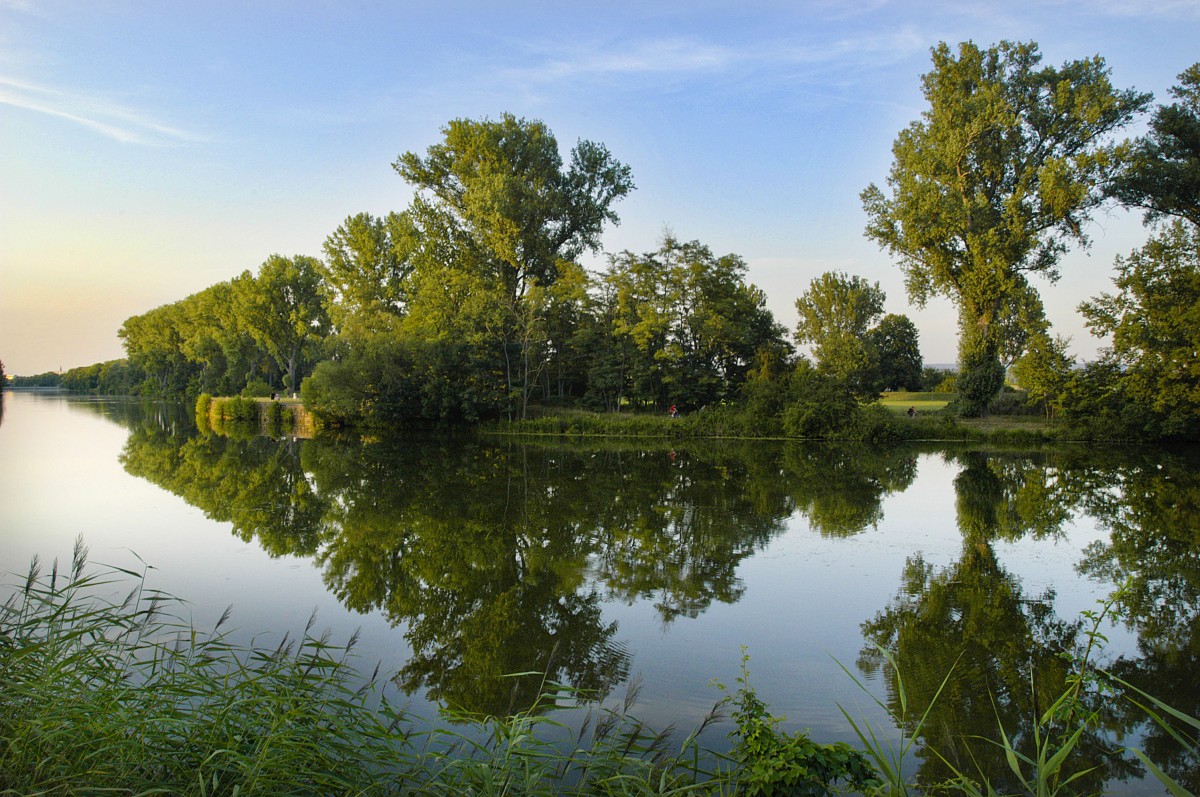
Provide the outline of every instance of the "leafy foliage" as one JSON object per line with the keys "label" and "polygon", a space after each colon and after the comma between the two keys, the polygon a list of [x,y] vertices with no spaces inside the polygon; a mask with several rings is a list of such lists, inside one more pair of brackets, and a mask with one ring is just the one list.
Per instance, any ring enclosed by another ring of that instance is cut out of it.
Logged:
{"label": "leafy foliage", "polygon": [[930,296],[946,296],[956,304],[961,325],[960,377],[969,387],[965,410],[978,415],[1002,382],[994,378],[1005,346],[1006,324],[1033,290],[1026,275],[1039,274],[1055,280],[1057,262],[1070,241],[1085,241],[1081,224],[1104,197],[1100,184],[1120,153],[1104,139],[1147,105],[1150,96],[1112,88],[1101,58],[1066,62],[1061,68],[1043,67],[1036,44],[1003,42],[984,51],[969,41],[959,45],[957,55],[944,43],[933,49],[933,69],[921,79],[929,109],[896,138],[888,182],[890,196],[872,184],[861,196],[870,221],[865,233],[900,260],[910,298],[922,305]]}
{"label": "leafy foliage", "polygon": [[1141,408],[1148,421],[1141,432],[1161,436],[1194,438],[1200,423],[1200,361],[1195,354],[1200,348],[1200,229],[1177,221],[1127,258],[1117,260],[1116,294],[1102,294],[1079,307],[1092,331],[1111,336],[1112,344],[1105,358],[1123,400]]}
{"label": "leafy foliage", "polygon": [[841,793],[845,790],[868,791],[880,782],[866,755],[844,743],[821,744],[812,741],[806,733],[786,734],[777,729],[784,718],[772,715],[749,683],[748,655],[743,648],[742,669],[737,679],[739,688],[728,698],[732,704],[731,716],[737,724],[735,745],[733,755],[738,764],[738,793],[753,797],[773,797],[777,795],[828,795]]}
{"label": "leafy foliage", "polygon": [[1172,218],[1183,219],[1200,228],[1200,63],[1195,63],[1178,76],[1178,83],[1170,92],[1179,102],[1158,107],[1151,121],[1149,134],[1137,140],[1131,157],[1109,188],[1110,194],[1126,205],[1144,209],[1148,221]]}
{"label": "leafy foliage", "polygon": [[796,329],[796,340],[801,343],[812,343],[818,370],[833,376],[848,387],[857,397],[875,396],[881,390],[878,372],[879,354],[867,332],[883,313],[884,294],[878,283],[872,284],[863,278],[842,273],[827,272],[812,281],[809,288],[795,303],[800,319]]}

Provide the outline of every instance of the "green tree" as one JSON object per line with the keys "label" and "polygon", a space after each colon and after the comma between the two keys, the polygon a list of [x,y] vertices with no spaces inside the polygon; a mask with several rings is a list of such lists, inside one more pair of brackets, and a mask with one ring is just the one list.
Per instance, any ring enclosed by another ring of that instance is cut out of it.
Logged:
{"label": "green tree", "polygon": [[869,342],[877,355],[879,380],[884,389],[916,391],[921,390],[923,360],[919,346],[919,334],[915,326],[907,316],[888,313],[869,333]]}
{"label": "green tree", "polygon": [[1089,328],[1097,334],[1111,336],[1111,346],[1106,355],[1119,373],[1124,395],[1152,412],[1158,418],[1157,434],[1195,437],[1200,419],[1200,299],[1200,229],[1178,220],[1129,256],[1117,259],[1114,281],[1117,292],[1099,296],[1079,306]]}
{"label": "green tree", "polygon": [[324,290],[329,300],[329,311],[335,330],[342,331],[356,324],[373,330],[390,317],[401,317],[405,312],[410,288],[409,276],[414,266],[413,260],[419,244],[419,235],[410,213],[389,213],[385,218],[377,218],[368,213],[360,213],[346,219],[326,240],[323,247],[325,258],[320,267]]}
{"label": "green tree", "polygon": [[150,394],[169,395],[185,393],[192,379],[201,369],[187,357],[183,350],[184,304],[177,302],[156,308],[126,320],[118,332],[130,362],[146,376],[139,390]]}
{"label": "green tree", "polygon": [[946,296],[956,304],[960,319],[960,385],[966,385],[962,405],[965,414],[980,414],[1003,383],[1004,323],[1026,293],[1035,291],[1026,278],[1037,273],[1055,281],[1059,259],[1071,241],[1087,244],[1082,224],[1104,197],[1102,181],[1117,161],[1121,149],[1105,139],[1148,105],[1149,95],[1114,89],[1101,57],[1067,62],[1061,68],[1043,67],[1037,44],[1003,42],[984,51],[969,41],[959,45],[957,55],[944,42],[932,50],[933,69],[921,78],[928,107],[920,119],[899,134],[893,146],[894,161],[887,180],[890,196],[872,183],[861,195],[869,219],[866,234],[899,260],[911,300],[922,306],[930,296]]}
{"label": "green tree", "polygon": [[613,299],[611,333],[620,341],[613,347],[627,358],[621,370],[627,381],[629,395],[639,403],[665,407],[671,403],[692,410],[734,396],[748,377],[759,351],[780,345],[784,333],[765,306],[763,291],[745,281],[746,263],[734,253],[719,257],[698,241],[680,242],[668,233],[657,251],[638,255],[626,251],[611,259],[609,271],[602,277],[605,293]]}
{"label": "green tree", "polygon": [[1050,337],[1047,333],[1039,333],[1030,339],[1025,354],[1012,366],[1012,373],[1019,386],[1027,392],[1030,400],[1040,403],[1047,419],[1052,419],[1061,402],[1075,364],[1074,358],[1067,353],[1068,339],[1061,336]]}
{"label": "green tree", "polygon": [[[494,309],[475,318],[485,335],[499,346],[507,400],[524,405],[545,363],[530,348],[540,337],[547,301],[541,292],[557,279],[560,261],[572,261],[585,251],[598,249],[604,224],[619,221],[611,206],[634,188],[629,167],[614,159],[602,144],[581,140],[572,150],[570,164],[565,169],[556,139],[545,125],[505,114],[499,121],[454,119],[443,130],[443,141],[428,148],[424,157],[410,151],[400,156],[393,167],[417,191],[410,212],[435,272],[449,269],[468,272],[473,291]],[[421,283],[429,290],[443,290],[445,278]]]}
{"label": "green tree", "polygon": [[1149,134],[1136,140],[1133,156],[1114,180],[1109,190],[1112,196],[1125,205],[1145,209],[1148,222],[1169,217],[1183,218],[1200,227],[1200,61],[1178,75],[1179,84],[1169,91],[1179,102],[1157,108],[1151,123]]}
{"label": "green tree", "polygon": [[812,344],[818,370],[845,382],[856,396],[864,398],[877,394],[881,388],[878,370],[879,358],[868,330],[882,315],[886,296],[877,282],[873,284],[863,278],[838,272],[827,272],[811,281],[808,290],[795,301],[799,319],[796,329],[797,342]]}
{"label": "green tree", "polygon": [[256,278],[247,271],[233,281],[234,295],[240,321],[253,339],[265,350],[286,376],[286,388],[296,392],[304,370],[313,363],[329,330],[329,320],[319,293],[320,277],[319,262],[314,258],[301,255],[288,258],[272,254],[263,264]]}

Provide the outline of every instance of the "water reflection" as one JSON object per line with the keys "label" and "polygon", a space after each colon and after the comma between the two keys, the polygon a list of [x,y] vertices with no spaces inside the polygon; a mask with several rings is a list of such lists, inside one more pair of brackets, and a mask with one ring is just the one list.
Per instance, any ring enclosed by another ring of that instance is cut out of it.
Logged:
{"label": "water reflection", "polygon": [[[1139,657],[1121,656],[1111,666],[1114,673],[1192,717],[1200,716],[1200,472],[1194,455],[1165,452],[1154,461],[1093,473],[1084,499],[1089,510],[1110,533],[1108,540],[1091,546],[1078,566],[1081,572],[1095,579],[1124,583],[1119,605],[1129,626],[1137,629]],[[1145,751],[1170,774],[1193,793],[1200,793],[1200,760],[1189,754],[1161,727],[1150,726],[1144,744]],[[1126,723],[1137,722],[1136,712],[1123,705]]]}
{"label": "water reflection", "polygon": [[[185,417],[154,410],[120,410],[132,431],[121,459],[127,470],[177,494],[272,554],[312,556],[332,593],[351,610],[383,614],[405,633],[414,654],[399,666],[398,684],[465,711],[496,714],[530,708],[544,676],[602,695],[629,675],[631,656],[601,608],[609,600],[652,602],[663,625],[699,616],[716,604],[737,603],[746,590],[738,568],[787,530],[797,516],[823,537],[839,541],[878,526],[888,495],[908,490],[917,475],[918,449],[869,450],[831,446],[713,443],[684,448],[527,442],[506,438],[412,435],[392,440],[273,440],[197,433]],[[1081,515],[1091,516],[1110,536],[1086,551],[1076,568],[1102,584],[1128,584],[1114,607],[1138,636],[1138,652],[1104,662],[1114,673],[1194,715],[1200,701],[1200,463],[1194,453],[984,452],[960,447],[939,454],[953,470],[954,511],[962,545],[954,561],[937,568],[917,552],[907,559],[893,600],[861,624],[865,645],[858,665],[866,675],[882,674],[894,708],[901,695],[878,650],[889,650],[902,664],[910,717],[921,717],[948,672],[954,672],[922,732],[917,778],[927,788],[960,771],[990,773],[997,788],[1009,789],[1003,752],[992,741],[1002,725],[1021,752],[1032,753],[1034,722],[1065,686],[1070,667],[1063,654],[1081,655],[1088,638],[1080,618],[1057,616],[1052,591],[1031,594],[997,556],[997,546],[1025,540],[1056,540]],[[1094,701],[1101,723],[1087,731],[1069,764],[1093,769],[1079,785],[1090,790],[1134,772],[1128,758],[1111,753],[1127,735],[1143,734],[1153,757],[1195,791],[1200,762],[1187,758],[1167,733],[1143,726],[1144,715],[1117,700]]]}
{"label": "water reflection", "polygon": [[[993,543],[1058,535],[1077,509],[1084,509],[1112,532],[1111,542],[1093,544],[1077,567],[1083,574],[1125,587],[1114,593],[1113,610],[1138,632],[1140,659],[1124,656],[1103,665],[1110,671],[1195,717],[1200,689],[1197,624],[1200,553],[1197,510],[1200,484],[1194,456],[1171,457],[1157,451],[1103,464],[1076,454],[1007,455],[967,452],[950,456],[963,467],[953,481],[963,549],[957,562],[937,571],[917,555],[908,560],[900,589],[890,605],[862,625],[866,642],[858,665],[865,674],[883,670],[885,649],[901,664],[903,693],[896,673],[888,672],[889,708],[898,716],[906,699],[911,732],[928,709],[931,717],[923,730],[918,782],[927,789],[956,775],[986,773],[1000,793],[1020,790],[996,741],[1002,727],[1017,750],[1034,761],[1038,720],[1065,689],[1074,664],[1090,654],[1084,619],[1061,619],[1053,613],[1053,592],[1030,596],[997,561]],[[1124,780],[1141,771],[1122,751],[1122,741],[1136,733],[1147,734],[1141,746],[1175,778],[1195,789],[1198,765],[1163,728],[1147,724],[1144,710],[1091,689],[1083,705],[1096,716],[1064,763],[1064,772],[1087,772],[1073,784],[1082,792],[1096,793],[1113,780]]]}

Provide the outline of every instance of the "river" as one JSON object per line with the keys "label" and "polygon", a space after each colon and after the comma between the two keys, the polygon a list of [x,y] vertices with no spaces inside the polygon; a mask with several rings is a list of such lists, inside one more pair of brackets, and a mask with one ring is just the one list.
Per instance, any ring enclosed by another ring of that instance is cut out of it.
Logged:
{"label": "river", "polygon": [[[997,724],[1022,741],[1067,672],[1062,653],[1083,654],[1092,629],[1106,638],[1096,662],[1194,716],[1200,706],[1200,458],[1188,451],[1069,447],[1028,450],[966,446],[855,447],[769,442],[704,441],[683,445],[410,432],[383,439],[230,437],[199,432],[185,406],[8,391],[0,421],[0,563],[9,586],[22,578],[31,558],[66,561],[80,535],[94,563],[145,572],[148,584],[182,598],[195,625],[209,628],[229,605],[238,636],[264,645],[302,631],[310,616],[338,642],[359,630],[358,656],[365,671],[380,663],[415,716],[434,719],[439,705],[492,714],[529,709],[543,679],[502,677],[532,671],[619,703],[634,683],[640,691],[631,712],[658,729],[672,724],[685,736],[722,695],[714,680],[735,687],[745,650],[752,686],[790,730],[808,730],[817,741],[856,741],[844,714],[900,737],[878,702],[897,711],[900,693],[882,650],[898,660],[911,712],[922,713],[948,672],[951,676],[907,767],[924,786],[950,774],[936,752],[963,768],[976,761],[1003,779],[1003,755],[977,736],[995,738]],[[1160,794],[1125,757],[1105,755],[1101,749],[1137,743],[1195,791],[1199,766],[1122,699],[1100,695],[1091,704],[1107,730],[1087,733],[1075,762],[1097,766],[1086,782],[1113,793]],[[708,743],[721,748],[732,725],[728,721],[707,732]],[[1086,618],[1109,607],[1097,624]]]}

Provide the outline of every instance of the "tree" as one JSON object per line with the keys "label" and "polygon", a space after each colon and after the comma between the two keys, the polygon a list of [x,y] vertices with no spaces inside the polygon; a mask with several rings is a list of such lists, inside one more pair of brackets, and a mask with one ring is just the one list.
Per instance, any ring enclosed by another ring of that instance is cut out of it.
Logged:
{"label": "tree", "polygon": [[252,338],[263,348],[286,375],[286,388],[297,392],[302,371],[313,362],[329,329],[329,322],[319,292],[320,277],[318,260],[302,255],[289,258],[272,254],[263,264],[256,278],[247,271],[233,282],[239,318]]}
{"label": "tree", "polygon": [[796,329],[797,342],[812,344],[818,370],[845,382],[854,394],[862,398],[877,394],[880,388],[877,370],[878,357],[872,346],[868,333],[874,323],[883,313],[884,293],[877,282],[873,284],[858,276],[852,277],[840,272],[827,272],[811,281],[809,289],[795,302],[800,319]]}
{"label": "tree", "polygon": [[1150,133],[1136,141],[1133,156],[1114,180],[1109,190],[1112,196],[1125,205],[1145,209],[1148,222],[1170,217],[1185,219],[1200,227],[1200,63],[1195,63],[1178,76],[1179,83],[1169,91],[1180,102],[1157,108],[1150,126]]}
{"label": "tree", "polygon": [[1074,359],[1066,352],[1070,340],[1059,335],[1053,337],[1043,332],[1032,337],[1025,353],[1012,367],[1013,375],[1020,387],[1027,391],[1030,400],[1040,402],[1047,419],[1051,419],[1060,404],[1074,365]]}
{"label": "tree", "polygon": [[888,313],[869,333],[869,343],[877,354],[879,381],[885,389],[897,389],[913,391],[921,391],[923,360],[919,346],[919,335],[915,326],[907,316]]}
{"label": "tree", "polygon": [[324,289],[328,293],[330,314],[335,326],[339,331],[356,322],[372,328],[379,325],[381,318],[402,316],[406,308],[409,290],[409,275],[413,267],[413,257],[418,244],[418,232],[409,213],[390,213],[384,218],[377,218],[368,213],[360,213],[347,219],[324,242],[325,259],[320,266]]}
{"label": "tree", "polygon": [[1079,306],[1089,328],[1098,335],[1111,335],[1112,344],[1106,355],[1116,370],[1124,395],[1152,412],[1159,420],[1158,434],[1195,436],[1200,420],[1200,241],[1200,229],[1178,220],[1125,259],[1117,259],[1116,294],[1103,294]]}
{"label": "tree", "polygon": [[636,255],[628,251],[611,259],[609,272],[603,278],[616,303],[611,332],[622,341],[616,346],[628,359],[622,369],[628,378],[630,395],[642,403],[695,409],[735,395],[747,378],[760,349],[776,347],[784,334],[765,305],[765,295],[756,286],[745,282],[746,264],[740,256],[730,254],[719,257],[699,241],[681,242],[667,234],[658,251]]}
{"label": "tree", "polygon": [[898,136],[893,146],[894,161],[888,177],[890,197],[872,183],[861,195],[869,220],[865,234],[898,259],[910,298],[921,307],[932,295],[950,297],[960,314],[960,378],[974,388],[962,405],[965,414],[980,414],[1003,383],[1002,351],[1005,322],[1032,288],[1026,278],[1034,273],[1057,280],[1057,263],[1071,241],[1087,244],[1082,225],[1104,197],[1102,182],[1122,152],[1106,138],[1148,105],[1150,95],[1113,89],[1101,57],[1067,62],[1061,68],[1043,67],[1037,44],[1003,42],[985,51],[969,41],[959,45],[957,57],[944,42],[932,50],[933,69],[921,78],[929,109]]}
{"label": "tree", "polygon": [[428,148],[425,157],[408,151],[392,165],[417,191],[410,213],[427,249],[434,249],[431,259],[444,267],[469,270],[478,288],[487,287],[502,310],[503,321],[487,331],[502,347],[507,392],[511,397],[526,396],[539,369],[523,344],[535,336],[531,326],[542,323],[538,306],[524,306],[533,286],[549,287],[557,278],[559,261],[572,261],[585,251],[598,249],[604,223],[619,221],[611,206],[633,189],[630,168],[614,159],[602,144],[581,140],[572,151],[570,165],[565,170],[556,139],[545,125],[505,114],[499,121],[454,119],[443,130],[443,141]]}
{"label": "tree", "polygon": [[181,301],[153,309],[143,314],[128,318],[118,332],[130,362],[146,376],[140,391],[158,395],[182,394],[187,390],[189,383],[202,369],[188,360],[182,349],[183,342],[181,330],[184,326],[185,304]]}

